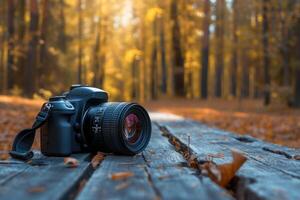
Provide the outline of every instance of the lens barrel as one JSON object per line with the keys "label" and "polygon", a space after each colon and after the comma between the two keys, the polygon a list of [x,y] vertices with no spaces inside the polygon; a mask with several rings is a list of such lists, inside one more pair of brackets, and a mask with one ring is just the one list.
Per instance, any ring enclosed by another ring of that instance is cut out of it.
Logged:
{"label": "lens barrel", "polygon": [[117,102],[108,102],[110,103],[105,103],[89,108],[84,115],[82,123],[82,134],[85,141],[92,151],[97,151],[110,152],[127,155],[134,155],[144,150],[149,142],[151,135],[151,122],[147,111],[141,106],[135,103]]}

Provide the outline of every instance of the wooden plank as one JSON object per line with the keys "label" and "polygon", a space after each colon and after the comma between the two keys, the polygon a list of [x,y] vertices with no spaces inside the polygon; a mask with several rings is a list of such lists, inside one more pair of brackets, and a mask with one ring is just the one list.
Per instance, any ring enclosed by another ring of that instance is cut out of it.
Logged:
{"label": "wooden plank", "polygon": [[[108,156],[100,165],[77,198],[79,200],[88,199],[97,199],[100,197],[106,199],[142,199],[184,199],[188,198],[201,199],[232,199],[224,190],[216,186],[212,181],[205,177],[199,178],[195,175],[196,171],[186,167],[186,163],[182,156],[176,152],[172,145],[168,142],[166,138],[162,136],[158,128],[154,124],[151,141],[145,151],[141,154],[134,157],[118,156]],[[110,175],[117,172],[133,172],[135,175],[127,180],[121,180],[117,181],[110,178]]]}
{"label": "wooden plank", "polygon": [[[98,169],[96,169],[94,173],[76,199],[81,200],[106,199],[154,199],[158,198],[158,194],[156,192],[153,188],[149,179],[146,169],[146,165],[144,159],[142,155],[130,156],[118,156],[112,155],[106,157],[102,162]],[[134,173],[134,175],[125,179],[121,180],[112,180],[111,175],[120,172],[129,172]]]}
{"label": "wooden plank", "polygon": [[[75,158],[79,161],[79,166],[75,168],[68,168],[64,165],[63,158],[38,156],[33,159],[31,165],[26,163],[22,164],[12,164],[0,165],[1,171],[6,168],[6,172],[2,173],[5,178],[6,177],[5,181],[2,181],[0,187],[0,199],[65,199],[72,198],[72,196],[76,194],[77,187],[79,187],[81,180],[85,178],[93,170],[89,161],[90,156],[87,154],[78,154],[73,156]],[[10,171],[16,174],[8,179],[6,176]]]}
{"label": "wooden plank", "polygon": [[[237,173],[234,185],[232,189],[236,190],[236,197],[239,199],[300,199],[300,191],[296,188],[300,188],[300,181],[296,174],[298,167],[298,161],[290,160],[278,155],[273,155],[272,153],[258,151],[256,154],[255,149],[267,143],[260,141],[255,147],[253,142],[243,142],[237,139],[238,136],[230,133],[208,127],[198,123],[183,119],[183,118],[168,115],[168,117],[164,116],[161,114],[156,114],[151,118],[162,127],[166,127],[171,135],[176,138],[182,143],[190,147],[190,150],[196,153],[199,160],[204,160],[208,154],[224,153],[224,158],[214,158],[214,162],[219,164],[229,162],[231,159],[231,149],[234,148],[246,153],[248,160],[242,168]],[[286,166],[292,163],[292,169],[287,169],[288,173],[278,168],[283,166],[283,162],[286,162]],[[297,153],[297,150],[289,149],[290,153]],[[188,137],[190,137],[190,144],[188,144]],[[242,143],[238,145],[235,143]]]}
{"label": "wooden plank", "polygon": [[158,189],[162,199],[187,199],[191,198],[198,199],[232,199],[232,197],[223,189],[219,187],[208,178],[207,177],[199,176],[195,170],[190,168],[187,168],[187,164],[185,160],[182,155],[175,151],[174,147],[168,142],[167,138],[162,136],[160,131],[156,125],[153,125],[152,128],[153,128],[151,141],[146,149],[143,153],[148,165],[148,170],[152,181],[154,186]]}

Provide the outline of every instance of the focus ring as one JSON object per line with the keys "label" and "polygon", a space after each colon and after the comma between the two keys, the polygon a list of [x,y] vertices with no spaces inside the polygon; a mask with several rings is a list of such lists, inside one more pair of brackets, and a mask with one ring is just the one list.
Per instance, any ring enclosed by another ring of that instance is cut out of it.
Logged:
{"label": "focus ring", "polygon": [[116,139],[114,139],[112,138],[116,135],[114,133],[118,132],[118,127],[119,123],[118,122],[118,118],[115,116],[117,109],[122,103],[109,103],[108,107],[105,112],[104,114],[103,123],[103,132],[104,140],[105,144],[109,144],[110,145],[106,145],[107,149],[111,152],[118,152],[118,154],[121,150],[118,144],[115,144],[120,140]]}

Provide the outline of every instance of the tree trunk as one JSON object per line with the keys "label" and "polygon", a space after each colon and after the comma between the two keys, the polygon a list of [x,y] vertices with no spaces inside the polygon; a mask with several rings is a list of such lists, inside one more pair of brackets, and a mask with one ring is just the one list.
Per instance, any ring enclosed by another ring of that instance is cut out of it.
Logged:
{"label": "tree trunk", "polygon": [[167,92],[167,70],[166,55],[165,38],[164,23],[164,19],[162,16],[160,19],[160,42],[161,58],[162,76],[161,92],[164,94],[168,93]]}
{"label": "tree trunk", "polygon": [[208,95],[208,77],[209,61],[209,57],[210,37],[210,29],[209,31],[210,23],[210,0],[205,0],[204,5],[204,13],[205,15],[203,23],[203,30],[204,34],[202,40],[202,46],[201,53],[202,51],[201,64],[202,65],[201,72],[201,98],[206,99],[207,99]]}
{"label": "tree trunk", "polygon": [[60,18],[58,34],[59,47],[62,52],[65,53],[67,49],[66,35],[65,32],[65,18],[64,9],[65,3],[64,5],[64,0],[60,0],[60,13],[59,11]]}
{"label": "tree trunk", "polygon": [[131,64],[131,73],[132,79],[131,94],[131,98],[135,100],[139,99],[138,98],[138,70],[139,60],[135,58],[134,58]]}
{"label": "tree trunk", "polygon": [[242,59],[242,73],[241,90],[241,97],[244,98],[249,97],[250,79],[248,56],[247,53],[248,51],[245,47],[242,51],[241,55]]}
{"label": "tree trunk", "polygon": [[294,106],[300,108],[300,50],[299,52],[300,44],[300,17],[298,17],[293,28],[293,33],[295,36],[294,50],[295,49],[297,49],[297,51],[294,51],[294,56],[296,65],[295,68],[295,79],[294,96],[295,94],[294,102]]}
{"label": "tree trunk", "polygon": [[282,60],[283,81],[283,86],[287,86],[286,87],[290,86],[290,66],[289,47],[289,39],[290,33],[289,35],[290,29],[286,24],[287,22],[287,18],[288,12],[291,12],[291,9],[289,8],[291,4],[292,3],[288,3],[287,10],[284,6],[284,1],[280,1],[279,6],[280,11],[278,11],[282,14],[280,15],[281,33],[281,39],[280,52]]}
{"label": "tree trunk", "polygon": [[[105,76],[105,70],[106,56],[106,52],[104,51],[99,51],[100,58],[99,65],[99,71],[98,76],[99,86],[102,88],[104,86]],[[107,43],[107,37],[108,29],[107,25],[104,25],[102,29],[101,28],[101,33],[98,33],[103,36],[102,41],[100,37],[100,47],[105,47]],[[108,21],[107,17],[106,19],[103,19],[104,21]]]}
{"label": "tree trunk", "polygon": [[0,26],[4,27],[3,28],[3,32],[1,32],[0,39],[0,92],[3,93],[4,93],[6,83],[5,70],[5,62],[4,58],[5,52],[4,54],[5,48],[5,33],[6,29],[5,25],[6,15],[6,5],[7,1],[1,1],[0,4]]}
{"label": "tree trunk", "polygon": [[156,99],[157,97],[157,56],[158,52],[157,43],[157,18],[156,16],[153,22],[153,31],[152,29],[153,35],[152,49],[151,62],[151,97],[152,99]]}
{"label": "tree trunk", "polygon": [[237,95],[237,79],[238,61],[238,48],[239,40],[237,32],[238,30],[238,21],[239,17],[238,4],[238,0],[234,0],[233,5],[233,40],[232,45],[233,45],[232,49],[231,66],[231,70],[230,75],[231,73],[230,82],[231,82],[230,87],[230,94],[234,97],[238,96]]}
{"label": "tree trunk", "polygon": [[82,0],[78,0],[78,38],[79,42],[78,51],[78,70],[77,74],[78,78],[78,83],[81,84],[82,84],[82,71],[83,73],[82,66],[82,28],[83,24],[82,17]]}
{"label": "tree trunk", "polygon": [[96,28],[95,33],[96,31],[96,36],[94,49],[93,54],[94,73],[94,78],[93,83],[95,87],[99,87],[101,88],[103,87],[101,83],[100,76],[101,78],[100,71],[101,66],[100,62],[101,46],[100,44],[101,40],[100,32],[101,34],[101,21],[99,21],[98,24],[95,24]]}
{"label": "tree trunk", "polygon": [[40,34],[40,50],[39,69],[37,70],[39,74],[38,83],[42,88],[46,87],[46,86],[43,81],[43,77],[46,75],[43,69],[44,69],[49,66],[46,66],[47,60],[47,40],[46,36],[48,24],[48,18],[49,10],[48,5],[48,0],[43,0],[42,15],[42,20]]}
{"label": "tree trunk", "polygon": [[16,82],[20,88],[21,88],[25,87],[23,85],[22,78],[24,75],[26,59],[25,58],[26,52],[25,35],[26,29],[25,14],[26,4],[26,0],[19,0],[18,3],[18,20],[17,24],[18,28],[18,39],[17,37],[18,45],[17,43],[18,47],[17,62],[16,66],[17,66]]}
{"label": "tree trunk", "polygon": [[10,90],[13,88],[14,84],[14,52],[15,42],[14,37],[15,29],[14,25],[15,9],[15,3],[17,3],[13,0],[8,0],[7,20],[7,39],[8,43],[7,56],[7,86],[6,90]]}
{"label": "tree trunk", "polygon": [[30,40],[27,54],[28,60],[25,73],[24,79],[25,91],[25,95],[29,97],[32,97],[36,89],[36,80],[37,60],[37,50],[39,38],[38,33],[38,24],[39,20],[38,5],[38,1],[36,0],[30,0],[30,25],[29,29],[30,33]]}
{"label": "tree trunk", "polygon": [[262,22],[263,28],[262,26],[263,32],[262,40],[263,46],[263,54],[264,74],[264,105],[269,105],[271,101],[270,90],[270,76],[269,67],[270,63],[269,48],[269,29],[268,12],[269,0],[263,0],[263,24]]}
{"label": "tree trunk", "polygon": [[222,81],[223,77],[224,59],[224,26],[225,4],[225,0],[217,0],[216,23],[216,61],[215,88],[215,96],[218,97],[222,97]]}
{"label": "tree trunk", "polygon": [[300,106],[300,67],[298,66],[297,65],[295,72],[295,91],[294,89],[295,97],[294,104],[295,104],[294,106],[299,108]]}
{"label": "tree trunk", "polygon": [[183,97],[185,95],[184,86],[184,59],[181,47],[180,36],[180,26],[178,16],[178,1],[174,0],[172,0],[171,5],[171,19],[173,24],[172,25],[172,47],[173,55],[174,75],[174,85],[175,95]]}

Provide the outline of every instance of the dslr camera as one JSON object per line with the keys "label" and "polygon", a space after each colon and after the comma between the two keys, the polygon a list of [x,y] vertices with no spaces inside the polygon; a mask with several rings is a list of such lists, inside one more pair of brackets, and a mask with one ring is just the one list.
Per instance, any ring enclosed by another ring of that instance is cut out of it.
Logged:
{"label": "dslr camera", "polygon": [[151,135],[151,122],[148,113],[143,107],[136,103],[120,102],[108,102],[108,95],[106,91],[97,88],[80,85],[72,85],[69,91],[60,96],[51,97],[47,103],[43,106],[34,123],[32,129],[26,129],[20,132],[15,139],[11,153],[12,157],[23,159],[34,156],[28,153],[31,147],[34,137],[35,130],[41,126],[41,152],[47,156],[68,156],[73,153],[92,152],[102,151],[103,152],[109,152],[126,155],[134,155],[144,150],[149,142]]}

